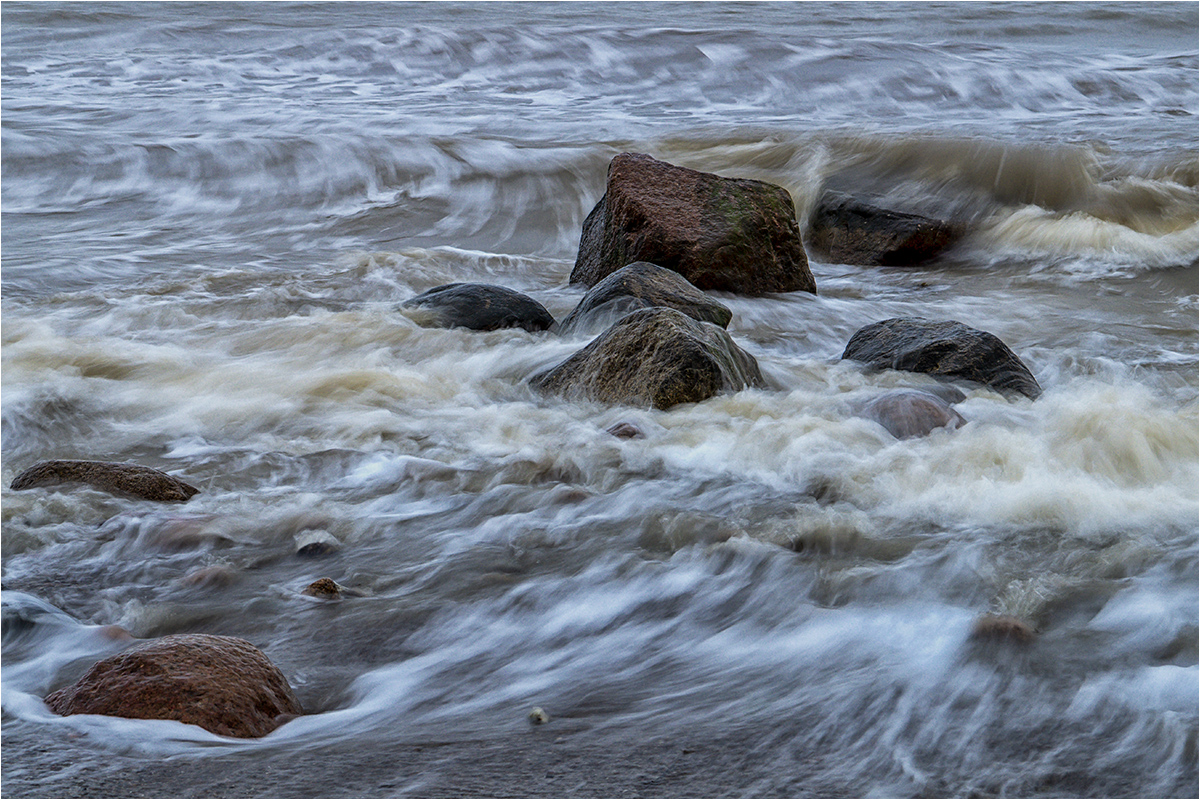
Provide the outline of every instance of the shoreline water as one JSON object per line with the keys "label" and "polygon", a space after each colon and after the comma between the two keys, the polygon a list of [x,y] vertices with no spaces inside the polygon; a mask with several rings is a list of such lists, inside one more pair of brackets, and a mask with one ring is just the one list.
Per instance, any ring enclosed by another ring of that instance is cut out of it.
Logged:
{"label": "shoreline water", "polygon": [[[609,6],[412,4],[83,6],[5,3],[3,202],[3,787],[5,796],[1062,796],[1196,796],[1198,515],[1197,8],[1187,4],[904,5],[729,4]],[[958,213],[975,231],[936,263],[913,268],[851,267],[808,253],[818,295],[713,296],[733,312],[728,334],[757,360],[769,385],[661,411],[537,396],[525,380],[585,345],[590,336],[421,328],[402,304],[450,281],[502,284],[532,296],[561,321],[583,294],[568,283],[584,218],[604,191],[606,164],[620,151],[786,188],[802,229],[824,188],[850,189],[915,209]],[[95,634],[112,624],[142,639],[189,631],[246,637],[281,667],[310,714],[249,745],[170,723],[50,715],[41,701],[115,646]],[[868,371],[838,358],[856,329],[897,315],[953,319],[997,335],[1027,363],[1044,392],[1036,402],[965,386],[961,427],[903,441],[855,410],[884,393],[934,385],[926,375]],[[201,489],[185,506],[157,506],[92,490],[10,489],[23,469],[50,458],[142,462]],[[1025,647],[980,644],[971,632],[986,615],[1021,617],[1037,629]],[[302,590],[323,577],[354,590],[342,603],[317,603]],[[319,558],[296,552],[304,536],[340,544]],[[9,609],[26,605],[37,618],[9,629]],[[625,422],[646,436],[621,440],[607,431]],[[530,727],[531,707],[545,707],[551,722]]]}

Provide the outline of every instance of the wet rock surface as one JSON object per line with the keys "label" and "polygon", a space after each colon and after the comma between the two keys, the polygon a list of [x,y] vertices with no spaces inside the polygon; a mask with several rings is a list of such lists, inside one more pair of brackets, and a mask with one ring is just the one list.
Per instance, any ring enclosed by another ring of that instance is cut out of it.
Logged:
{"label": "wet rock surface", "polygon": [[584,221],[579,251],[570,282],[593,286],[610,274],[632,262],[647,261],[679,273],[698,289],[750,294],[817,290],[801,240],[792,198],[785,188],[759,181],[721,177],[656,160],[649,155],[627,153],[616,156],[609,165],[605,194]]}
{"label": "wet rock surface", "polygon": [[764,383],[756,360],[734,343],[727,332],[712,324],[698,322],[674,309],[654,308],[635,312],[621,320],[581,350],[553,368],[533,376],[529,381],[536,391],[568,398],[666,409],[681,403],[703,401],[723,391],[735,391]]}
{"label": "wet rock surface", "polygon": [[487,331],[516,327],[532,332],[546,330],[554,324],[554,318],[541,304],[524,294],[501,286],[472,283],[453,283],[433,288],[403,303],[401,307],[407,309],[418,309],[425,313],[420,315],[419,322],[427,327],[459,327],[482,331]]}
{"label": "wet rock surface", "polygon": [[931,321],[921,318],[893,318],[864,326],[852,336],[841,357],[865,363],[876,369],[895,369],[970,380],[990,387],[1008,395],[1019,394],[1034,399],[1041,395],[1042,389],[1028,368],[1005,343],[992,334],[972,328],[956,321]]}
{"label": "wet rock surface", "polygon": [[898,439],[912,438],[924,436],[939,428],[955,429],[966,424],[966,420],[943,399],[929,392],[910,389],[898,389],[883,394],[865,403],[859,413],[863,416],[879,423]]}
{"label": "wet rock surface", "polygon": [[343,596],[343,588],[330,578],[320,578],[310,584],[300,592],[306,596],[324,600],[340,600]]}
{"label": "wet rock surface", "polygon": [[673,308],[697,320],[712,323],[726,329],[733,316],[730,309],[701,292],[677,272],[646,262],[637,262],[623,267],[604,278],[590,289],[576,307],[560,324],[560,332],[565,334],[592,325],[599,319],[611,324],[619,317],[638,309],[652,307],[666,307]]}
{"label": "wet rock surface", "polygon": [[990,641],[1009,641],[1021,644],[1028,644],[1036,638],[1036,629],[1028,622],[1016,616],[1001,614],[986,614],[975,620],[972,626],[971,633],[972,639]]}
{"label": "wet rock surface", "polygon": [[826,192],[819,201],[810,218],[806,241],[811,248],[838,263],[869,266],[913,266],[933,260],[961,239],[965,232],[964,226],[956,222],[893,209],[839,192]]}
{"label": "wet rock surface", "polygon": [[54,460],[40,463],[20,473],[12,482],[11,489],[18,490],[68,484],[85,484],[113,494],[154,501],[185,502],[198,493],[198,489],[161,471],[140,465],[79,460]]}
{"label": "wet rock surface", "polygon": [[53,712],[60,715],[95,714],[140,719],[168,719],[196,725],[218,735],[242,738],[263,737],[288,719],[303,712],[285,677],[260,650],[241,638],[200,634],[175,634],[140,644],[96,663],[78,682],[50,694],[45,701]]}

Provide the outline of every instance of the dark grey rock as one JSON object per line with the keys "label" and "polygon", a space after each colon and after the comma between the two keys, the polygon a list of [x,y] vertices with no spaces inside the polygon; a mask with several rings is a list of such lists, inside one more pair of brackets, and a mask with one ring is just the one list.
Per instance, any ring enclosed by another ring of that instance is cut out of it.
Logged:
{"label": "dark grey rock", "polygon": [[727,307],[699,291],[677,272],[646,262],[636,262],[620,269],[607,276],[589,290],[576,307],[560,324],[559,331],[566,334],[579,329],[593,328],[602,324],[607,327],[621,317],[633,311],[650,307],[671,307],[699,321],[710,322],[726,329],[732,318],[732,313]]}
{"label": "dark grey rock", "polygon": [[554,324],[554,318],[541,304],[524,294],[502,286],[468,283],[453,283],[434,288],[403,303],[401,308],[425,310],[429,315],[417,320],[428,327],[460,327],[481,331],[518,327],[531,332],[546,330]]}
{"label": "dark grey rock", "polygon": [[909,266],[921,264],[936,258],[960,239],[965,232],[964,226],[955,222],[887,208],[839,192],[825,192],[810,217],[807,245],[837,263],[873,266]]}
{"label": "dark grey rock", "polygon": [[1018,393],[1035,400],[1042,393],[1042,389],[1026,365],[998,337],[954,321],[934,322],[920,318],[893,318],[865,326],[853,334],[841,358],[863,362],[877,369],[895,369],[970,380],[983,384],[1006,394]]}

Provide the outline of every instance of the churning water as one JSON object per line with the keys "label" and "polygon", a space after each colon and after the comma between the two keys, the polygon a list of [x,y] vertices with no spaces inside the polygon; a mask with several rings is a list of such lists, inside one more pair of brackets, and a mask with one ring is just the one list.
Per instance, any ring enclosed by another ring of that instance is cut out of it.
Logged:
{"label": "churning water", "polygon": [[[69,746],[76,769],[103,775],[113,753],[219,760],[222,753],[288,750],[523,735],[528,708],[541,705],[561,728],[617,737],[745,730],[746,747],[776,753],[776,768],[713,794],[795,794],[794,774],[848,794],[1197,794],[1197,9],[1195,4],[130,4],[3,3],[3,517],[5,793],[52,794],[61,776],[22,759],[25,738],[48,728],[91,735]],[[584,346],[587,336],[424,329],[396,308],[412,295],[453,280],[498,283],[532,295],[561,320],[583,294],[567,284],[584,216],[602,195],[608,160],[628,150],[718,174],[767,180],[790,190],[802,225],[827,181],[968,216],[976,233],[931,268],[862,268],[811,260],[819,295],[719,296],[735,313],[729,330],[773,384],[662,412],[537,397],[524,379]],[[101,632],[114,623],[141,637],[200,631],[247,637],[283,669],[309,713],[258,742],[228,741],[182,723],[53,716],[40,699],[119,646]],[[837,357],[859,326],[902,314],[954,320],[997,334],[1024,359],[1046,391],[1035,403],[975,388],[959,406],[967,426],[901,442],[852,409],[885,388],[934,385],[915,373],[869,373]],[[203,489],[186,505],[158,506],[84,489],[8,490],[19,471],[51,457],[130,461],[166,470]],[[1039,629],[1027,646],[972,640],[972,622],[987,612],[1018,615]],[[295,555],[298,535],[329,532],[342,549],[319,559]],[[357,592],[332,605],[299,594],[320,576]],[[647,437],[618,440],[606,427],[634,422]]]}

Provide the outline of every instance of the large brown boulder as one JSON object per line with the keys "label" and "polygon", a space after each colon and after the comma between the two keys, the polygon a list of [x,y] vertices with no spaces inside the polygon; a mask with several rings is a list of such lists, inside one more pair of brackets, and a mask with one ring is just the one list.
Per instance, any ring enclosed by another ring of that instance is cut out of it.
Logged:
{"label": "large brown boulder", "polygon": [[932,260],[959,240],[964,232],[963,227],[955,222],[897,210],[874,204],[838,192],[825,192],[810,217],[807,244],[836,263],[871,266],[912,266]]}
{"label": "large brown boulder", "polygon": [[569,282],[594,286],[606,276],[633,262],[646,261],[678,272],[698,289],[750,294],[816,290],[799,233],[792,198],[785,188],[754,180],[725,178],[661,162],[647,155],[626,153],[616,156],[609,165],[605,194],[584,221],[579,253]]}
{"label": "large brown boulder", "polygon": [[713,324],[696,321],[676,310],[667,308],[651,308],[637,311],[623,318],[581,350],[553,368],[532,377],[529,382],[538,391],[570,398],[665,409],[681,403],[700,402],[724,391],[736,391],[751,386],[762,386],[764,382],[755,358],[735,345],[727,332]]}
{"label": "large brown boulder", "polygon": [[864,362],[877,369],[895,369],[965,379],[983,384],[1006,394],[1018,393],[1035,400],[1043,391],[1025,364],[998,337],[954,321],[933,322],[919,318],[893,318],[864,326],[852,336],[841,358]]}
{"label": "large brown boulder", "polygon": [[186,501],[199,492],[196,488],[161,471],[140,465],[76,460],[55,460],[40,463],[20,473],[11,484],[12,489],[19,490],[64,484],[81,483],[115,494],[156,501]]}
{"label": "large brown boulder", "polygon": [[59,715],[96,714],[138,719],[168,719],[196,725],[218,735],[243,738],[263,737],[292,717],[303,712],[285,677],[258,648],[239,638],[198,634],[177,634],[143,643],[96,663],[77,683],[50,694],[45,700],[50,709]]}
{"label": "large brown boulder", "polygon": [[532,332],[546,330],[555,323],[553,316],[537,301],[517,291],[497,285],[470,283],[454,283],[433,288],[401,304],[402,308],[420,310],[413,318],[426,327],[459,327],[481,331],[487,331],[516,327]]}
{"label": "large brown boulder", "polygon": [[733,316],[730,309],[697,289],[678,273],[647,262],[635,262],[610,274],[590,289],[575,308],[560,324],[560,332],[569,333],[577,329],[612,323],[617,318],[638,309],[652,307],[671,307],[699,321],[710,322],[726,329]]}

